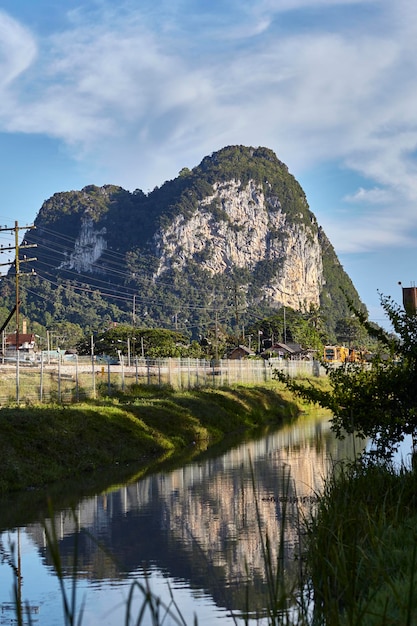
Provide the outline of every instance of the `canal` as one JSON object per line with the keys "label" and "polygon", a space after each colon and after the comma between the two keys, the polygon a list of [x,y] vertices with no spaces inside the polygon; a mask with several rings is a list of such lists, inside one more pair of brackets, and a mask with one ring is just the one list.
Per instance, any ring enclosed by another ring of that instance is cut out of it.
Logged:
{"label": "canal", "polygon": [[[267,601],[267,589],[262,542],[268,537],[272,560],[277,561],[280,547],[285,576],[291,579],[300,563],[300,519],[309,515],[335,460],[354,457],[356,442],[350,438],[340,441],[336,440],[325,417],[316,415],[302,418],[292,425],[239,445],[222,454],[206,453],[197,461],[174,470],[155,473],[106,492],[79,499],[71,509],[54,499],[54,512],[45,525],[55,528],[65,589],[70,597],[74,563],[76,559],[77,611],[83,609],[82,626],[112,626],[125,623],[135,623],[143,600],[142,587],[148,587],[178,617],[180,611],[184,624],[191,625],[196,614],[200,625],[245,623],[243,618],[249,606],[252,624],[260,623]],[[0,537],[0,624],[16,624],[13,603],[13,584],[25,604],[32,623],[53,626],[64,625],[62,594],[48,547],[43,519],[32,516],[34,508],[39,505],[39,494],[26,493],[1,502],[0,526],[3,530]],[[148,613],[141,623],[147,625],[153,623]],[[135,619],[126,621],[127,605]],[[19,522],[13,521],[13,511],[19,511]],[[171,618],[165,618],[164,625],[177,623]],[[27,523],[22,516],[22,510],[28,510]],[[160,622],[165,611],[159,606]]]}

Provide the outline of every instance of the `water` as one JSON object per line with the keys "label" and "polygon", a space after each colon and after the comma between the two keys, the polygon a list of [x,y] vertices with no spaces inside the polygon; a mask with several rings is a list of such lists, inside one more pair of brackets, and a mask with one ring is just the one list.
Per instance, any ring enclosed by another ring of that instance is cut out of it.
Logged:
{"label": "water", "polygon": [[[143,598],[138,585],[146,586],[167,605],[174,598],[187,624],[192,624],[196,614],[200,625],[243,623],[241,617],[247,606],[247,593],[250,607],[261,614],[266,602],[265,574],[261,538],[268,535],[275,559],[284,516],[288,517],[284,546],[284,564],[287,576],[291,577],[299,550],[299,515],[308,515],[334,461],[354,455],[354,442],[350,439],[338,442],[330,430],[328,421],[324,418],[304,420],[254,441],[246,442],[219,456],[206,455],[198,461],[172,471],[157,473],[117,489],[81,499],[73,511],[54,503],[57,513],[53,516],[67,593],[71,594],[71,572],[77,544],[78,556],[77,600],[79,608],[84,602],[82,626],[125,624],[127,598],[136,580],[131,608],[136,620]],[[0,624],[13,624],[15,617],[12,605],[13,576],[10,562],[18,563],[21,576],[18,591],[30,610],[32,623],[52,626],[64,624],[61,592],[48,549],[41,517],[28,513],[28,521],[12,525],[9,510],[6,523],[0,515],[0,528],[8,528],[0,535]],[[14,500],[13,506],[22,517],[21,507],[30,512],[29,494],[24,494],[24,506]],[[166,618],[165,624],[173,624],[174,620]],[[144,624],[152,624],[149,615]]]}

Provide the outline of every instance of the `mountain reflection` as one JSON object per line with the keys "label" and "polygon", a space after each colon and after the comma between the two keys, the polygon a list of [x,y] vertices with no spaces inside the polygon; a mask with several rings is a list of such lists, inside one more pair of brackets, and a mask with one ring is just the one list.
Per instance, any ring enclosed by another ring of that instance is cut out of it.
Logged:
{"label": "mountain reflection", "polygon": [[[297,423],[257,440],[242,444],[219,457],[193,463],[171,472],[154,474],[112,492],[85,499],[80,502],[75,513],[64,511],[53,517],[64,569],[70,575],[77,536],[79,575],[93,581],[110,580],[115,582],[143,575],[144,571],[155,567],[172,578],[186,582],[190,587],[207,591],[219,605],[243,610],[246,605],[246,589],[249,583],[249,596],[255,595],[261,605],[265,584],[265,567],[260,538],[268,536],[274,563],[278,556],[283,519],[286,518],[284,550],[284,566],[290,577],[299,549],[300,515],[308,515],[332,463],[340,458],[353,458],[355,444],[352,439],[337,441],[330,430],[328,420]],[[40,523],[27,526],[27,532],[38,547],[47,565],[51,565],[43,527]]]}

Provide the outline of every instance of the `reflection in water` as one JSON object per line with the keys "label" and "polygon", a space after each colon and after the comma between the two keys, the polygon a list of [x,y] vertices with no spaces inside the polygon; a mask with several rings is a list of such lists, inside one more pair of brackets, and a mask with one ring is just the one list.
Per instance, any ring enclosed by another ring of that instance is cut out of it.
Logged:
{"label": "reflection in water", "polygon": [[[328,420],[320,421],[302,421],[255,441],[244,443],[219,457],[193,463],[171,472],[155,474],[115,491],[82,500],[75,511],[76,521],[71,511],[63,510],[54,518],[64,570],[70,577],[77,542],[80,586],[87,594],[83,625],[121,623],[122,606],[116,614],[113,607],[124,598],[133,579],[143,580],[145,571],[150,575],[152,590],[166,594],[166,584],[161,591],[161,583],[168,581],[175,590],[175,599],[183,597],[190,619],[194,611],[198,614],[199,624],[210,623],[218,616],[224,625],[227,613],[239,614],[246,610],[248,588],[251,608],[262,611],[265,591],[265,570],[258,524],[269,539],[274,559],[277,559],[283,516],[287,517],[284,551],[284,564],[289,576],[299,549],[299,514],[308,515],[316,492],[320,491],[331,464],[338,459],[352,457],[355,451],[352,439],[337,442],[330,430]],[[38,558],[37,567],[52,580],[50,557],[46,548],[44,526],[40,522],[26,526],[26,541]],[[43,614],[59,615],[57,607],[52,608],[51,597],[37,599]],[[42,623],[63,623],[57,618],[41,617]],[[1,601],[10,601],[2,589]],[[106,600],[115,601],[111,612]],[[123,591],[116,601],[115,589]]]}

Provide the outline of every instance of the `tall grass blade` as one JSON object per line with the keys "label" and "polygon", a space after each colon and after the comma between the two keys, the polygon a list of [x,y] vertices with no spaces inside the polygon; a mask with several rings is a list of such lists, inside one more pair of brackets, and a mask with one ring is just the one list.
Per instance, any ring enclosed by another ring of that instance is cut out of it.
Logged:
{"label": "tall grass blade", "polygon": [[[78,565],[78,533],[75,534],[74,560],[72,565],[71,586],[71,592],[69,595],[66,588],[63,568],[59,548],[59,542],[54,521],[52,504],[49,502],[49,513],[51,521],[49,528],[47,523],[44,524],[44,529],[47,545],[55,572],[58,579],[63,605],[64,621],[64,626],[81,626],[84,609],[84,599],[77,614],[77,587]],[[75,523],[77,523],[77,516],[73,510],[72,513]]]}

